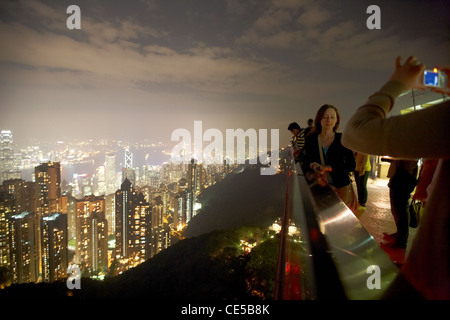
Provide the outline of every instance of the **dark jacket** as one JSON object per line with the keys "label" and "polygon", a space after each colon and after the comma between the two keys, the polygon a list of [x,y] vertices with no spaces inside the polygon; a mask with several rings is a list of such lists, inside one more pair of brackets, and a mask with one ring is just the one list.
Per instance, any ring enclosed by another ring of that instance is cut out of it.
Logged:
{"label": "dark jacket", "polygon": [[[352,172],[356,169],[356,164],[354,156],[352,151],[344,147],[341,142],[342,133],[335,133],[335,138],[329,148],[327,153],[324,157],[325,164],[332,167],[332,172],[328,173],[333,181],[330,184],[337,188],[339,188],[348,185],[351,181],[350,177]],[[310,163],[315,162],[321,164],[321,160],[319,152],[318,141],[318,133],[314,133],[306,136],[305,147],[305,166],[306,170],[310,170]]]}

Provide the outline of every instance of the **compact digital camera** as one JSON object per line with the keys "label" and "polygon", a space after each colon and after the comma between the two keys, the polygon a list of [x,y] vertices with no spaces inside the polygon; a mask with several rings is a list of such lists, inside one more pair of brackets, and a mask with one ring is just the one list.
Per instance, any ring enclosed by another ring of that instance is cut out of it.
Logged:
{"label": "compact digital camera", "polygon": [[439,70],[436,68],[432,69],[434,70],[425,70],[423,74],[423,83],[425,86],[432,87],[444,88],[447,87],[447,76],[444,72]]}

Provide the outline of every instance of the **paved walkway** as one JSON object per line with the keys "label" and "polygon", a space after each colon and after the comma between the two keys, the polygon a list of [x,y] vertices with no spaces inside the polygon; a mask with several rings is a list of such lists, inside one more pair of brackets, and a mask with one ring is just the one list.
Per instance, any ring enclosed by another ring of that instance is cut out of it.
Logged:
{"label": "paved walkway", "polygon": [[[367,209],[361,214],[359,218],[362,224],[379,244],[383,239],[383,232],[388,233],[392,233],[396,232],[396,226],[392,215],[390,209],[389,189],[387,185],[389,180],[377,178],[379,179],[373,180],[369,179],[367,186],[368,190],[368,201],[366,205]],[[405,256],[409,250],[417,229],[413,228],[409,228],[409,236],[406,250],[397,248],[395,249],[382,247],[389,255],[393,261],[395,263],[400,266],[404,261]]]}

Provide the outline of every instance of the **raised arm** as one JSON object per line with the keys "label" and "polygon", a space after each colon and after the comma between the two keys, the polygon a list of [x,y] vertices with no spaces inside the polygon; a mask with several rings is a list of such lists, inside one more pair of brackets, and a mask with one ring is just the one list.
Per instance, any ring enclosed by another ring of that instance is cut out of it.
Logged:
{"label": "raised arm", "polygon": [[450,101],[425,109],[405,115],[386,118],[393,106],[396,98],[403,92],[412,88],[419,89],[425,88],[419,82],[425,66],[414,57],[410,57],[403,65],[398,57],[395,64],[395,70],[386,84],[369,98],[364,105],[359,108],[349,121],[343,133],[342,144],[352,150],[368,154],[387,155],[399,158],[450,158],[450,141],[449,137],[450,111]]}

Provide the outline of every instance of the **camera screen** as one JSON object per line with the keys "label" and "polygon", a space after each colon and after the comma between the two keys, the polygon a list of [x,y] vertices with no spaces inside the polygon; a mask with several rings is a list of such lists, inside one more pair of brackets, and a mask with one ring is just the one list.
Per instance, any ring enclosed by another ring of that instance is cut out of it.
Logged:
{"label": "camera screen", "polygon": [[438,82],[439,79],[438,72],[426,71],[424,71],[424,85],[429,86],[438,86],[439,83]]}

